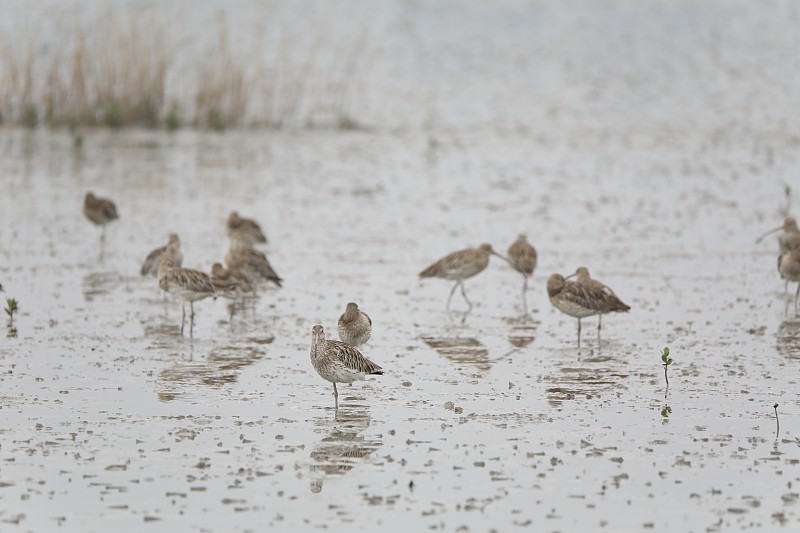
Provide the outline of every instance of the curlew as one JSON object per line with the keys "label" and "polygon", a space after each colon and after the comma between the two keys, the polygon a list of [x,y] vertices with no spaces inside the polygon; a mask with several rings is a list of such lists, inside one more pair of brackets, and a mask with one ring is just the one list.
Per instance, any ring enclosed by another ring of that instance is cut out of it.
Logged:
{"label": "curlew", "polygon": [[105,239],[105,228],[107,224],[119,218],[114,202],[108,199],[96,197],[92,192],[88,192],[85,196],[82,211],[86,218],[96,225],[100,225],[102,229],[101,236],[101,244]]}
{"label": "curlew", "polygon": [[250,247],[243,240],[236,238],[231,239],[228,251],[225,257],[225,262],[228,267],[239,271],[243,273],[253,285],[262,279],[273,282],[280,288],[282,280],[275,272],[264,254]]}
{"label": "curlew", "polygon": [[357,380],[364,380],[366,375],[383,375],[383,369],[360,353],[357,349],[343,342],[332,340],[326,340],[324,330],[321,325],[315,325],[312,329],[312,342],[310,356],[313,367],[321,377],[333,384],[335,403],[335,409],[338,410],[338,394],[336,383],[351,383]]}
{"label": "curlew", "polygon": [[535,249],[529,242],[524,234],[520,234],[516,240],[509,248],[507,253],[509,262],[513,268],[522,274],[524,280],[522,294],[523,308],[526,315],[527,313],[527,302],[526,295],[528,283],[528,278],[532,276],[537,264],[537,253]]}
{"label": "curlew", "polygon": [[216,284],[229,284],[232,288],[232,298],[238,299],[248,293],[255,293],[255,289],[244,274],[234,269],[225,269],[220,262],[212,264],[211,275],[212,281]]}
{"label": "curlew", "polygon": [[172,294],[182,301],[182,313],[181,334],[183,334],[185,319],[185,303],[190,302],[190,327],[193,328],[194,313],[193,302],[212,296],[216,297],[217,292],[226,293],[234,289],[232,283],[222,282],[214,282],[208,274],[197,270],[180,268],[168,260],[162,260],[159,265],[158,276],[159,287],[164,291]]}
{"label": "curlew", "polygon": [[157,277],[158,273],[159,265],[162,260],[169,260],[175,267],[180,267],[182,263],[183,257],[180,247],[180,240],[177,234],[173,233],[169,235],[168,243],[153,250],[148,254],[141,267],[140,272],[141,276],[150,276]]}
{"label": "curlew", "polygon": [[[761,235],[756,241],[757,244],[767,236],[783,229],[783,233],[778,238],[780,253],[781,255],[792,250],[796,250],[800,249],[800,230],[794,217],[786,217],[782,226],[777,227],[770,230]],[[789,280],[785,281],[785,295],[788,291]]]}
{"label": "curlew", "polygon": [[782,279],[786,280],[788,286],[788,282],[797,282],[798,285],[794,301],[795,316],[798,316],[798,295],[800,295],[800,248],[782,253],[778,258],[778,269]]}
{"label": "curlew", "polygon": [[462,295],[471,310],[473,306],[467,297],[464,286],[463,281],[480,273],[488,266],[490,254],[506,259],[495,252],[490,244],[483,243],[477,248],[471,248],[451,253],[428,267],[419,274],[420,278],[436,277],[448,280],[455,280],[456,282],[450,292],[446,306],[448,313],[450,303],[456,288],[460,286]]}
{"label": "curlew", "polygon": [[354,347],[360,346],[370,340],[372,323],[370,318],[367,314],[360,310],[356,303],[351,302],[346,305],[345,313],[341,315],[338,321],[338,332],[340,340]]}
{"label": "curlew", "polygon": [[559,274],[552,274],[549,278],[547,284],[548,295],[552,305],[564,313],[578,319],[578,347],[580,347],[581,319],[589,316],[616,311],[628,311],[630,307],[621,302],[614,294],[610,295],[597,287],[589,285],[582,285],[577,282],[569,281]]}
{"label": "curlew", "polygon": [[598,338],[600,334],[602,315],[607,312],[627,312],[630,308],[619,299],[612,289],[601,282],[591,278],[590,274],[587,267],[583,266],[577,268],[575,273],[567,277],[568,278],[575,276],[578,284],[583,286],[592,288],[603,293],[607,301],[606,306],[609,310],[602,310],[598,313]]}
{"label": "curlew", "polygon": [[237,238],[250,246],[261,243],[267,243],[267,239],[258,223],[251,219],[239,217],[238,213],[234,211],[229,214],[226,225],[226,232],[230,238]]}

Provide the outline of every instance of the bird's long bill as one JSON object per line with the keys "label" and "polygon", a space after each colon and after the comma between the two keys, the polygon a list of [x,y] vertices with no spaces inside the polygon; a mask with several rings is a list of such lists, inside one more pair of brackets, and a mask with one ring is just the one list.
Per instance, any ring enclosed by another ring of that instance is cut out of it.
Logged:
{"label": "bird's long bill", "polygon": [[573,272],[575,273],[569,275],[564,278],[566,280],[571,278],[577,275],[577,272]]}
{"label": "bird's long bill", "polygon": [[779,227],[771,229],[762,235],[755,241],[756,243],[757,244],[767,236],[783,229],[783,226],[779,226]]}
{"label": "bird's long bill", "polygon": [[507,263],[513,267],[514,266],[510,259],[498,253],[493,251],[492,254],[502,259],[507,262]]}

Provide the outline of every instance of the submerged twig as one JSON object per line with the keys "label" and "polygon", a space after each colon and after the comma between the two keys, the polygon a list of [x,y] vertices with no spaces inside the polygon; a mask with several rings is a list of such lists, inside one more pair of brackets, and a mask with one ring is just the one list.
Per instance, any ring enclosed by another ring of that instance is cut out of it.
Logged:
{"label": "submerged twig", "polygon": [[778,412],[777,411],[778,403],[775,403],[773,406],[775,412],[776,418],[776,439],[778,435],[780,428]]}

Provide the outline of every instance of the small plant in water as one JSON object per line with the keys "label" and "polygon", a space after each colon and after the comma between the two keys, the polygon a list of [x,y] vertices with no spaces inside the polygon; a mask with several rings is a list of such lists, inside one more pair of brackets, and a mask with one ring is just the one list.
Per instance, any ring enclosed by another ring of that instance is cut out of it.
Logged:
{"label": "small plant in water", "polygon": [[13,323],[14,314],[18,311],[18,302],[13,298],[7,298],[6,300],[7,306],[5,310],[9,317],[9,327],[12,327]]}
{"label": "small plant in water", "polygon": [[665,405],[662,409],[660,413],[662,417],[662,425],[668,423],[669,421],[669,415],[670,415],[672,411],[670,406],[669,405]]}
{"label": "small plant in water", "polygon": [[661,358],[664,369],[665,378],[667,389],[669,385],[667,370],[669,365],[674,361],[669,357],[670,351],[668,347],[665,347],[662,351]]}

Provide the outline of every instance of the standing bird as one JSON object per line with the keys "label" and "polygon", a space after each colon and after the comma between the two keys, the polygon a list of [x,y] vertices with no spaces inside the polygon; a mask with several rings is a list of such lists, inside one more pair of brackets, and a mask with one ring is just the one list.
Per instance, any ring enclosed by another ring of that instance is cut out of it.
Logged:
{"label": "standing bird", "polygon": [[483,271],[488,266],[490,254],[506,259],[494,252],[491,245],[483,243],[477,248],[470,248],[452,253],[440,259],[419,274],[420,278],[436,277],[449,280],[456,280],[447,300],[446,308],[448,312],[450,303],[456,288],[460,286],[462,295],[471,310],[473,306],[466,295],[463,281]]}
{"label": "standing bird", "polygon": [[142,265],[140,272],[142,276],[157,276],[160,263],[163,260],[169,260],[175,267],[180,267],[182,263],[183,257],[180,247],[180,240],[177,234],[173,233],[169,235],[168,243],[153,250],[148,254]]}
{"label": "standing bird", "polygon": [[249,246],[261,243],[267,243],[267,239],[258,223],[251,219],[239,217],[238,213],[234,211],[229,214],[226,225],[226,231],[229,237],[233,238],[235,237],[241,240]]}
{"label": "standing bird", "polygon": [[105,240],[105,226],[109,223],[119,218],[114,202],[108,199],[96,197],[92,192],[88,192],[85,196],[82,212],[90,221],[96,225],[100,225],[102,229],[101,236],[101,247]]}
{"label": "standing bird", "polygon": [[237,299],[247,293],[254,293],[255,289],[244,274],[235,269],[225,269],[219,262],[212,264],[211,277],[213,283],[229,284],[233,288],[233,297]]}
{"label": "standing bird", "polygon": [[346,305],[345,313],[341,315],[338,321],[338,332],[340,340],[354,347],[360,346],[365,343],[370,339],[372,322],[369,316],[365,313],[361,311],[356,303],[351,302]]}
{"label": "standing bird", "polygon": [[559,274],[552,274],[548,280],[547,285],[548,296],[552,305],[564,313],[578,319],[578,347],[580,347],[581,319],[589,316],[616,311],[628,311],[630,307],[621,302],[614,294],[610,295],[597,287],[589,285],[582,285],[577,282],[568,281]]}
{"label": "standing bird", "polygon": [[578,284],[583,286],[592,288],[603,293],[607,301],[606,306],[609,310],[601,310],[598,314],[598,338],[599,338],[601,327],[602,314],[606,312],[627,312],[630,308],[619,299],[612,289],[599,281],[592,279],[587,267],[582,266],[577,268],[575,273],[569,277],[575,276]]}
{"label": "standing bird", "polygon": [[528,242],[527,238],[524,234],[520,234],[515,242],[508,248],[508,259],[513,268],[522,274],[524,281],[522,292],[523,307],[526,315],[527,313],[527,304],[526,295],[528,282],[528,278],[532,276],[537,264],[537,253],[534,247]]}
{"label": "standing bird", "polygon": [[781,254],[778,259],[778,269],[781,276],[787,283],[792,282],[798,282],[798,287],[795,296],[794,302],[795,316],[798,316],[798,295],[800,295],[800,248],[785,252]]}
{"label": "standing bird", "polygon": [[253,285],[262,279],[273,282],[280,288],[282,279],[275,272],[264,254],[252,248],[240,239],[234,237],[230,242],[229,249],[225,257],[225,263],[229,268],[241,271]]}
{"label": "standing bird", "polygon": [[234,289],[232,284],[225,282],[213,282],[209,275],[197,270],[180,268],[168,260],[162,260],[159,265],[158,274],[159,287],[163,290],[182,300],[182,313],[181,334],[183,334],[185,319],[185,302],[189,302],[191,311],[189,327],[193,329],[193,321],[194,317],[193,302],[212,296],[216,297],[216,292],[227,292]]}
{"label": "standing bird", "polygon": [[[757,244],[768,235],[783,229],[783,233],[778,237],[780,251],[779,264],[783,254],[792,250],[796,250],[800,249],[800,230],[794,217],[786,217],[782,226],[769,230],[759,237],[756,241]],[[787,278],[785,285],[785,295],[788,291],[788,286],[789,282]]]}
{"label": "standing bird", "polygon": [[779,243],[780,251],[782,254],[794,249],[800,249],[800,229],[797,224],[796,219],[792,217],[786,217],[782,226],[777,227],[770,230],[761,235],[756,241],[757,244],[766,237],[766,236],[778,231],[783,230],[783,233],[779,237]]}
{"label": "standing bird", "polygon": [[315,325],[312,329],[312,342],[310,356],[313,367],[321,377],[333,384],[335,400],[335,409],[338,410],[338,394],[336,383],[351,383],[357,380],[364,380],[366,375],[384,375],[382,368],[368,359],[355,348],[339,341],[331,340],[326,340],[322,325]]}

